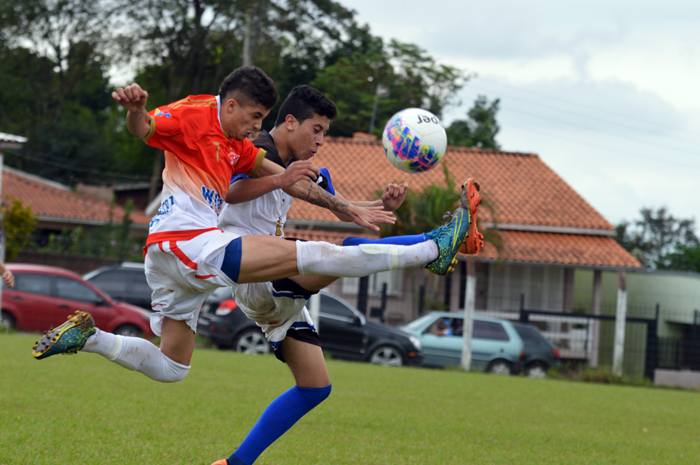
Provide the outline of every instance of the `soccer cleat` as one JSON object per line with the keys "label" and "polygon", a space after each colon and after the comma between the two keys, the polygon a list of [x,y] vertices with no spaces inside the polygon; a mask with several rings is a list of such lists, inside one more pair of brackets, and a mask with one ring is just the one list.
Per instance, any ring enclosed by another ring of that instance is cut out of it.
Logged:
{"label": "soccer cleat", "polygon": [[454,271],[453,266],[457,264],[455,257],[469,230],[470,218],[470,212],[464,208],[460,207],[454,213],[451,220],[446,224],[437,229],[425,234],[437,243],[439,254],[437,259],[427,265],[425,267],[437,275],[446,275]]}
{"label": "soccer cleat", "polygon": [[33,347],[33,356],[37,359],[42,359],[57,354],[76,354],[84,345],[88,338],[96,332],[93,318],[89,313],[76,311],[76,314],[72,316],[64,323],[55,329],[53,328],[46,332],[39,342]]}
{"label": "soccer cleat", "polygon": [[228,462],[224,459],[220,460],[219,460],[213,463],[212,465],[228,465]]}
{"label": "soccer cleat", "polygon": [[480,194],[479,195],[480,188],[479,184],[472,178],[468,178],[462,186],[462,197],[460,203],[461,207],[469,210],[471,217],[471,223],[469,227],[468,235],[460,247],[459,252],[466,254],[476,254],[484,247],[483,234],[479,233],[477,229],[477,218],[478,208],[482,201]]}

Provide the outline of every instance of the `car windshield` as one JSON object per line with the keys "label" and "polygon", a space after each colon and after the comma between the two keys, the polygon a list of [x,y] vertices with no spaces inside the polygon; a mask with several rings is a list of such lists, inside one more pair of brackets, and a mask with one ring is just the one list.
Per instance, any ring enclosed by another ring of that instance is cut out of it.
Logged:
{"label": "car windshield", "polygon": [[412,331],[418,330],[422,328],[428,321],[432,321],[434,319],[434,315],[426,314],[411,322],[403,326],[402,329]]}

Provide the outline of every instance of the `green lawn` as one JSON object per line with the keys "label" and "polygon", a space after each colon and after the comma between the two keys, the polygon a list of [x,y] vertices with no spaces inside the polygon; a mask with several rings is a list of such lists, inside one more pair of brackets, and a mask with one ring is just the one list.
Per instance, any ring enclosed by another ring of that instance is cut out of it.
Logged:
{"label": "green lawn", "polygon": [[[576,383],[413,368],[392,368],[329,360],[333,388],[331,396],[260,457],[256,465],[359,464],[663,464],[700,463],[700,393],[672,390]],[[93,354],[66,355],[35,362],[29,352],[37,336],[21,334],[0,334],[0,464],[69,464],[208,465],[232,452],[270,401],[293,384],[290,373],[274,356],[248,356],[207,349],[196,349],[192,369],[184,381],[174,384],[156,383],[139,374],[125,370]]]}

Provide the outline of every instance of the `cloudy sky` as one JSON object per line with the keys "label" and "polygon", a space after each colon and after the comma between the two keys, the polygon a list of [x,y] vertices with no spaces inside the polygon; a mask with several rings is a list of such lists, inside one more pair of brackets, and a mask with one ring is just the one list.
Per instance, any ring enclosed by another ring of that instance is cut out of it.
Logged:
{"label": "cloudy sky", "polygon": [[536,153],[612,223],[635,219],[641,207],[667,207],[676,217],[700,219],[700,26],[700,1],[590,0],[585,2],[496,0],[485,1],[463,0],[340,0],[342,4],[357,11],[360,22],[369,24],[374,34],[420,45],[441,62],[478,74],[458,93],[463,105],[448,109],[443,116],[444,124],[463,117],[479,94],[502,100],[498,120],[502,128],[497,139],[504,150]]}

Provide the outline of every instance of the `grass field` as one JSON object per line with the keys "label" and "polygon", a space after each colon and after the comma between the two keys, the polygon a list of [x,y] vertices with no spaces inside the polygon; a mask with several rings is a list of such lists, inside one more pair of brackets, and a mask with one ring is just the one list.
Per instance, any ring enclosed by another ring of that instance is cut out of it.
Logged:
{"label": "grass field", "polygon": [[[328,360],[334,390],[329,399],[301,421],[259,458],[255,465],[360,464],[694,464],[700,463],[700,393],[686,391],[577,383],[414,368],[393,368]],[[172,384],[155,383],[139,373],[129,372],[91,353],[56,357],[35,362],[29,352],[37,336],[22,334],[0,334],[0,464],[69,464],[208,465],[232,452],[270,401],[293,384],[290,373],[274,356],[249,356],[207,349],[196,349],[191,372],[183,382]]]}

